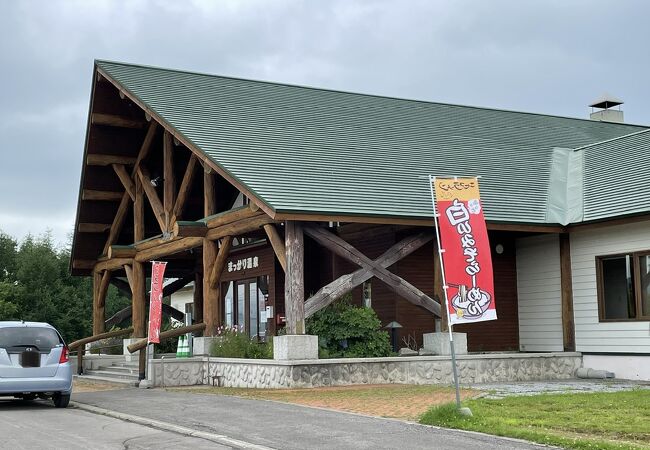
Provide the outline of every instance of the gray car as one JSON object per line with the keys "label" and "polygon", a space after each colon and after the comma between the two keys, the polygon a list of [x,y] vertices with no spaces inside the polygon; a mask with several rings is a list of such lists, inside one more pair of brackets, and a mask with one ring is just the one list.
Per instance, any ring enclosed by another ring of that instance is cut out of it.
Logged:
{"label": "gray car", "polygon": [[63,339],[56,329],[47,323],[14,321],[0,321],[0,396],[10,396],[27,400],[32,400],[36,398],[51,398],[56,407],[64,408],[68,405],[72,389],[72,370],[69,358],[69,351]]}

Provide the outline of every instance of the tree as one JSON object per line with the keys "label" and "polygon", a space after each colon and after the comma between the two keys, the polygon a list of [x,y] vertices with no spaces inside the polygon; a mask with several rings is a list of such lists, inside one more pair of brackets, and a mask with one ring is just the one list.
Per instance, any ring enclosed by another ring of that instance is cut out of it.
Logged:
{"label": "tree", "polygon": [[[29,236],[20,243],[3,233],[0,233],[0,320],[19,320],[47,322],[56,327],[67,342],[91,335],[92,329],[92,284],[89,277],[72,277],[69,272],[70,250],[70,243],[63,249],[57,249],[49,233],[36,238]],[[109,315],[130,304],[130,299],[121,294],[117,289],[111,286],[106,299],[106,311]]]}

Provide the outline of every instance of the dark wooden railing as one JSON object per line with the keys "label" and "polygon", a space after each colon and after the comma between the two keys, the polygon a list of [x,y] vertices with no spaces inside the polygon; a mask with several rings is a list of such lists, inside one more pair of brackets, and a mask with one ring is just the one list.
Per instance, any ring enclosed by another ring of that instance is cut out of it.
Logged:
{"label": "dark wooden railing", "polygon": [[83,358],[85,351],[84,345],[104,339],[123,336],[129,335],[133,332],[133,328],[122,329],[108,332],[80,339],[69,344],[68,348],[72,351],[77,350],[77,372],[79,375],[83,374]]}

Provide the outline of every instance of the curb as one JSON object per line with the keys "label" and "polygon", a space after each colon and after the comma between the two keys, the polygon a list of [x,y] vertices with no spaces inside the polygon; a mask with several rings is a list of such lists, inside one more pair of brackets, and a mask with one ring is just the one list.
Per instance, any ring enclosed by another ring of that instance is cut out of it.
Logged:
{"label": "curb", "polygon": [[186,436],[194,437],[237,448],[255,450],[274,450],[273,448],[255,444],[218,434],[200,431],[185,427],[169,423],[118,412],[81,403],[73,401],[69,404],[81,410],[122,420],[153,428]]}

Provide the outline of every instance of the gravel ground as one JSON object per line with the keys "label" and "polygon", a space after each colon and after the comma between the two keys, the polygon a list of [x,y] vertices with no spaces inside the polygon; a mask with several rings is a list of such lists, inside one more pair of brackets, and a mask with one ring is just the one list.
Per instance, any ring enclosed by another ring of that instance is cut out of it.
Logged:
{"label": "gravel ground", "polygon": [[650,389],[650,383],[625,380],[615,380],[611,379],[603,380],[572,379],[568,380],[525,382],[493,383],[473,384],[465,387],[486,391],[485,398],[502,398],[510,396],[535,395],[553,393],[574,393],[597,392],[616,392],[625,390],[640,389]]}

